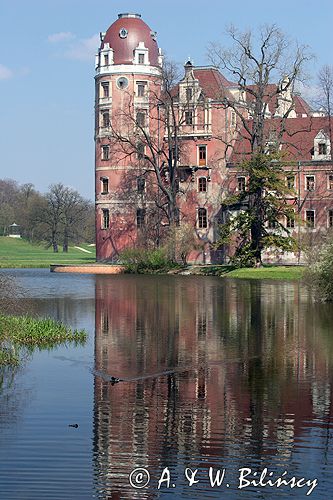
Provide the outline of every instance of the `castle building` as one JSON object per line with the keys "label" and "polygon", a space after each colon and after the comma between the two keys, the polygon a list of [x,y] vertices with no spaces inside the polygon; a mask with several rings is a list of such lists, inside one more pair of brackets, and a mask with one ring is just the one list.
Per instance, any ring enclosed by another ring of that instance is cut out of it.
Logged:
{"label": "castle building", "polygon": [[[101,42],[95,65],[95,145],[96,203],[96,239],[97,261],[115,261],[123,249],[161,241],[169,226],[193,228],[198,244],[189,257],[192,262],[222,262],[228,259],[225,249],[216,250],[213,244],[218,238],[219,226],[224,221],[223,200],[226,196],[247,189],[248,175],[240,166],[251,152],[246,136],[241,126],[251,122],[251,102],[254,87],[249,86],[242,92],[235,83],[230,81],[214,66],[196,67],[188,60],[184,67],[184,77],[175,82],[173,65],[164,69],[162,51],[158,46],[156,33],[142,20],[140,14],[121,14],[105,33],[100,33]],[[264,103],[265,123],[272,128],[267,135],[268,151],[276,139],[271,135],[276,123],[287,116],[283,140],[280,146],[286,156],[286,182],[295,194],[287,202],[295,206],[296,220],[282,221],[294,236],[306,232],[313,235],[333,227],[333,171],[331,157],[331,130],[329,117],[314,112],[300,96],[293,93],[286,77],[279,85],[267,84]],[[288,255],[290,261],[301,256]]]}

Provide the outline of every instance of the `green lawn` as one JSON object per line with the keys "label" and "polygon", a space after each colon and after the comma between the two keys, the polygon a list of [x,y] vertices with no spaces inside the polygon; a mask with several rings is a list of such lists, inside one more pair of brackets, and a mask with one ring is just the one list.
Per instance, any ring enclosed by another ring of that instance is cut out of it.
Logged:
{"label": "green lawn", "polygon": [[92,253],[87,253],[70,246],[68,253],[63,253],[60,246],[59,253],[53,253],[52,249],[46,249],[41,245],[33,245],[22,239],[17,239],[6,237],[0,237],[0,268],[48,267],[52,264],[86,264],[95,262],[95,246],[91,247],[86,244],[79,244],[80,247],[90,251]]}
{"label": "green lawn", "polygon": [[230,266],[203,266],[200,271],[200,274],[211,275],[234,278],[253,279],[262,279],[285,280],[297,280],[301,279],[304,273],[304,267],[294,266],[268,266],[260,268],[243,268],[235,269]]}

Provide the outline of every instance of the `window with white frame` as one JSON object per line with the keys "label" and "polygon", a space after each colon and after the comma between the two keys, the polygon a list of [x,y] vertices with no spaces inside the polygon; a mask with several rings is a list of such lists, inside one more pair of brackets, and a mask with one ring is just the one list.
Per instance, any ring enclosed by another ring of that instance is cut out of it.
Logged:
{"label": "window with white frame", "polygon": [[144,64],[145,62],[145,54],[143,53],[139,53],[138,56],[138,63],[140,64]]}
{"label": "window with white frame", "polygon": [[137,159],[139,160],[143,160],[145,155],[145,145],[141,142],[137,144]]}
{"label": "window with white frame", "polygon": [[333,227],[333,209],[329,209],[331,210],[328,210],[328,227],[331,228]]}
{"label": "window with white frame", "polygon": [[238,176],[237,179],[237,190],[240,192],[244,192],[246,189],[246,177],[244,176]]}
{"label": "window with white frame", "polygon": [[314,228],[315,226],[315,211],[313,210],[306,210],[305,215],[305,219],[308,227],[310,228]]}
{"label": "window with white frame", "polygon": [[141,228],[145,226],[145,222],[146,210],[138,207],[136,215],[137,225],[138,228]]}
{"label": "window with white frame", "polygon": [[192,99],[193,95],[193,89],[191,87],[187,87],[186,90],[186,100],[189,101]]}
{"label": "window with white frame", "polygon": [[198,182],[198,191],[201,192],[207,192],[207,178],[205,177],[199,177]]}
{"label": "window with white frame", "polygon": [[295,176],[291,174],[287,175],[287,188],[291,190],[294,190],[295,188]]}
{"label": "window with white frame", "polygon": [[110,225],[110,219],[109,210],[107,209],[102,209],[102,229],[108,229]]}
{"label": "window with white frame", "polygon": [[103,111],[102,114],[102,127],[104,128],[108,128],[110,125],[110,116],[109,111]]}
{"label": "window with white frame", "polygon": [[147,82],[143,81],[139,81],[138,83],[137,81],[137,97],[144,97],[146,94],[146,90]]}
{"label": "window with white frame", "polygon": [[138,177],[137,180],[137,191],[139,194],[143,194],[145,190],[146,182],[145,178],[143,177]]}
{"label": "window with white frame", "polygon": [[327,186],[329,190],[333,190],[333,174],[329,174],[328,177],[328,186]]}
{"label": "window with white frame", "polygon": [[106,177],[102,177],[101,180],[102,187],[101,194],[108,194],[109,192],[109,179]]}
{"label": "window with white frame", "polygon": [[101,154],[102,160],[109,160],[110,156],[110,149],[109,145],[103,145],[101,148]]}
{"label": "window with white frame", "polygon": [[185,124],[188,125],[193,125],[193,111],[186,111],[185,114]]}
{"label": "window with white frame", "polygon": [[314,191],[315,187],[315,176],[311,175],[307,175],[306,178],[305,189],[308,191]]}
{"label": "window with white frame", "polygon": [[108,54],[104,54],[104,66],[108,66],[109,64],[109,56]]}
{"label": "window with white frame", "polygon": [[294,212],[289,214],[286,217],[286,227],[289,228],[294,228],[295,226],[295,216]]}
{"label": "window with white frame", "polygon": [[146,113],[143,111],[138,111],[136,114],[136,123],[138,127],[144,128],[146,125]]}
{"label": "window with white frame", "polygon": [[208,209],[202,208],[198,208],[198,228],[200,229],[204,229],[208,227],[207,210]]}
{"label": "window with white frame", "polygon": [[205,166],[207,163],[207,145],[199,145],[198,147],[199,165],[200,166]]}
{"label": "window with white frame", "polygon": [[321,155],[327,155],[327,144],[325,143],[319,143],[318,146],[318,154]]}
{"label": "window with white frame", "polygon": [[109,98],[110,94],[109,89],[110,91],[109,82],[102,82],[101,85],[101,97],[104,98]]}

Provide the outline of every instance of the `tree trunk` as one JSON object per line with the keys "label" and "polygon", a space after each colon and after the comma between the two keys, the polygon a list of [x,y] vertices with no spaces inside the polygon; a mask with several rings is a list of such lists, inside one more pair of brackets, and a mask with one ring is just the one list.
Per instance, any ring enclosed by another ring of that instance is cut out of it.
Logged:
{"label": "tree trunk", "polygon": [[68,251],[68,232],[66,227],[64,230],[63,250],[63,252],[67,253]]}

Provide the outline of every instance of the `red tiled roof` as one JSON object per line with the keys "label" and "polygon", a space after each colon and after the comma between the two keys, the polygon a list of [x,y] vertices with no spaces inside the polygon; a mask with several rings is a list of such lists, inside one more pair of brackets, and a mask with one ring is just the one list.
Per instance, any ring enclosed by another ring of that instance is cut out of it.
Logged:
{"label": "red tiled roof", "polygon": [[231,86],[234,85],[229,81],[221,74],[217,68],[208,67],[206,68],[194,68],[193,71],[195,78],[199,80],[199,83],[206,97],[215,98],[221,97],[222,91]]}
{"label": "red tiled roof", "polygon": [[[269,111],[273,114],[278,106],[278,97],[282,96],[276,93],[278,88],[276,84],[268,84],[265,89],[264,101],[268,104]],[[293,97],[294,109],[298,118],[302,118],[303,114],[310,115],[311,111],[311,108],[302,97],[294,94]],[[255,98],[250,92],[246,92],[247,102],[252,102]],[[248,88],[249,89],[255,90],[256,86],[254,85],[249,85]]]}
{"label": "red tiled roof", "polygon": [[[286,129],[282,137],[282,149],[290,160],[297,160],[302,161],[311,160],[314,144],[314,140],[321,129],[325,134],[329,134],[329,128],[328,117],[306,117],[304,118],[290,118],[286,120]],[[248,158],[251,152],[251,146],[248,133],[244,130],[240,130],[238,138],[235,143],[230,159],[230,163],[238,163]],[[281,120],[277,118],[273,119],[265,119],[265,133],[268,142],[270,136],[274,131],[278,132],[281,125]],[[247,122],[251,128],[252,119]],[[333,134],[330,140],[332,144]]]}

